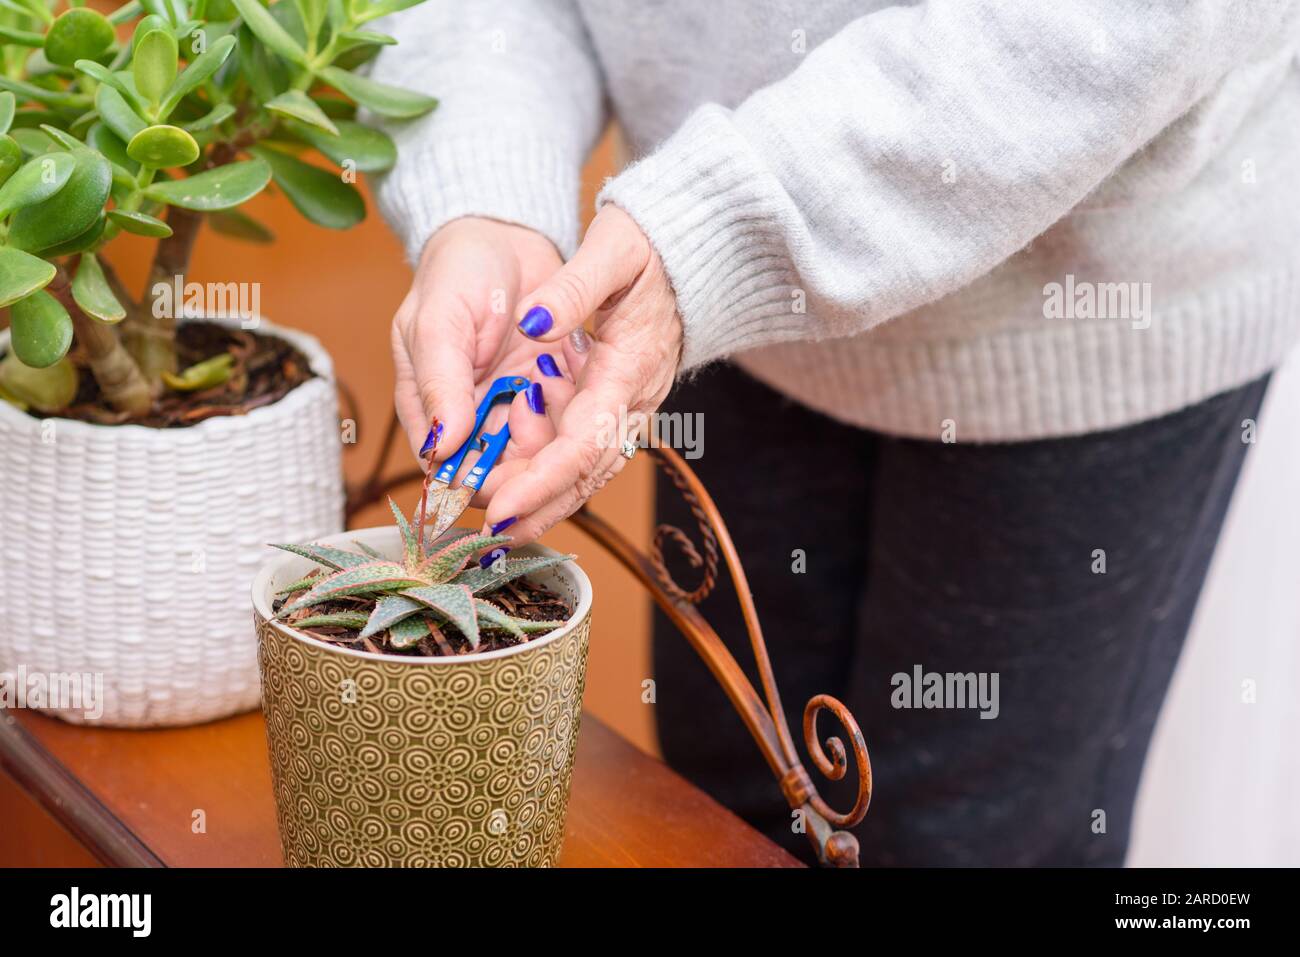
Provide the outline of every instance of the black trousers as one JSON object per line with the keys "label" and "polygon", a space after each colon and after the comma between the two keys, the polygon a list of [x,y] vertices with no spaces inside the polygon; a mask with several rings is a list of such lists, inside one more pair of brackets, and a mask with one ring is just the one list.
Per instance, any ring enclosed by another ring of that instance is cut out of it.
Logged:
{"label": "black trousers", "polygon": [[[1243,421],[1256,418],[1268,377],[1169,416],[1114,431],[1064,439],[1008,444],[940,443],[908,440],[847,427],[791,402],[732,367],[719,367],[676,389],[664,410],[703,414],[703,456],[691,462],[715,497],[744,560],[794,737],[801,744],[802,706],[816,692],[833,693],[850,707],[864,731],[876,779],[872,806],[858,834],[863,865],[1120,865],[1124,858],[1142,763],[1246,452]],[[811,856],[766,765],[718,686],[666,618],[656,613],[654,653],[657,721],[663,752],[674,767],[796,854]],[[955,707],[956,697],[931,699],[947,707],[899,707],[922,702],[920,689],[906,686],[920,674],[980,675],[997,678],[997,708]],[[700,606],[753,678],[745,634],[730,584],[723,584]],[[658,520],[694,528],[674,489],[659,478]],[[828,787],[806,761],[824,796],[847,809],[845,782]],[[674,565],[680,581],[693,581],[688,570]],[[823,737],[835,723],[823,714]]]}

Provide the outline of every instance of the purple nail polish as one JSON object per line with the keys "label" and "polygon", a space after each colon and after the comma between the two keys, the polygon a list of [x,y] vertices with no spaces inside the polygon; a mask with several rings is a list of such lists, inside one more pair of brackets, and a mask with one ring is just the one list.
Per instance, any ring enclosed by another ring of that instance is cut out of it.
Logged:
{"label": "purple nail polish", "polygon": [[532,412],[539,415],[545,415],[545,402],[542,389],[540,383],[532,383],[527,390],[526,395],[527,403]]}
{"label": "purple nail polish", "polygon": [[518,325],[519,329],[526,335],[535,338],[545,334],[554,326],[553,318],[548,309],[541,305],[530,308]]}
{"label": "purple nail polish", "polygon": [[489,527],[490,534],[494,536],[498,535],[503,531],[517,522],[517,516],[512,516],[494,524]]}
{"label": "purple nail polish", "polygon": [[562,377],[562,374],[554,358],[549,354],[543,353],[537,357],[537,364],[542,373],[546,376],[551,377]]}
{"label": "purple nail polish", "polygon": [[482,556],[479,560],[480,567],[486,569],[490,568],[497,559],[503,557],[511,551],[511,548],[499,547]]}
{"label": "purple nail polish", "polygon": [[435,429],[431,429],[428,434],[424,443],[419,452],[419,456],[423,457],[429,454],[434,448],[436,444],[440,440],[444,430],[444,425],[440,422]]}

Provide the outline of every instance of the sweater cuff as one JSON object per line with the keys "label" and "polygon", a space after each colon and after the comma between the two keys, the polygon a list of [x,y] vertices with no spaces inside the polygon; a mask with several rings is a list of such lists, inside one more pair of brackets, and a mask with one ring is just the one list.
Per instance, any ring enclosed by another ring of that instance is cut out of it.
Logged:
{"label": "sweater cuff", "polygon": [[417,263],[425,243],[440,227],[457,218],[474,215],[528,227],[551,239],[566,260],[576,250],[578,231],[579,160],[553,142],[541,138],[484,134],[441,139],[420,147],[403,151],[395,168],[381,179],[377,199],[383,214],[402,241],[412,265]]}
{"label": "sweater cuff", "polygon": [[767,342],[805,337],[808,332],[802,297],[787,247],[775,240],[783,231],[772,226],[789,216],[769,198],[781,192],[771,173],[753,158],[750,145],[735,129],[725,109],[710,104],[697,110],[661,147],[606,184],[597,198],[597,206],[612,202],[633,217],[658,252],[676,294],[684,335],[681,372]]}

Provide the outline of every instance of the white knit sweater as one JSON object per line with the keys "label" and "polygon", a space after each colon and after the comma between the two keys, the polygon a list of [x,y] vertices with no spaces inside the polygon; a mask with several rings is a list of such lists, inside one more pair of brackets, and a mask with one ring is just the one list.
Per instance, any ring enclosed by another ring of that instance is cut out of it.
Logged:
{"label": "white knit sweater", "polygon": [[905,6],[858,0],[432,0],[387,21],[403,42],[380,55],[372,76],[431,92],[443,101],[435,114],[396,130],[402,158],[380,188],[380,203],[414,259],[430,234],[450,219],[472,213],[532,226],[570,254],[577,242],[578,172],[611,107],[639,160],[607,184],[598,201],[617,203],[639,222],[665,261],[685,326],[684,372],[725,356],[785,394],[843,421],[894,433],[965,440],[1014,440],[1106,429],[1169,412],[1257,377],[1278,363],[1300,330],[1300,3],[1287,0],[947,0]]}

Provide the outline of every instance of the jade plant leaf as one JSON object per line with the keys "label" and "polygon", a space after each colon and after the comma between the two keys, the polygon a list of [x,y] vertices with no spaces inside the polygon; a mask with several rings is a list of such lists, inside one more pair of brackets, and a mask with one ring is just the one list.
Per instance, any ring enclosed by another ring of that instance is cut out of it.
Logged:
{"label": "jade plant leaf", "polygon": [[0,307],[7,306],[46,286],[54,277],[56,273],[55,266],[39,258],[14,248],[0,246]]}
{"label": "jade plant leaf", "polygon": [[357,612],[337,612],[337,613],[309,616],[294,623],[296,627],[335,626],[354,630],[362,628],[366,625],[367,619],[365,614]]}
{"label": "jade plant leaf", "polygon": [[339,132],[338,128],[313,100],[304,93],[297,90],[290,90],[277,96],[265,104],[266,109],[279,115],[292,118],[336,136]]}
{"label": "jade plant leaf", "polygon": [[49,136],[39,129],[27,128],[15,128],[10,131],[9,136],[18,142],[24,153],[30,156],[37,156],[49,152],[64,152]]}
{"label": "jade plant leaf", "polygon": [[415,646],[421,640],[430,633],[425,619],[423,615],[404,618],[393,624],[389,631],[389,645],[396,650],[405,650]]}
{"label": "jade plant leaf", "polygon": [[448,584],[439,584],[408,588],[401,592],[402,596],[411,598],[444,616],[461,631],[473,648],[479,645],[479,625],[473,597],[469,589],[463,586]]}
{"label": "jade plant leaf", "polygon": [[140,0],[140,5],[150,14],[161,18],[173,25],[183,24],[188,16],[188,11],[184,0]]}
{"label": "jade plant leaf", "polygon": [[136,24],[132,35],[131,46],[133,56],[143,38],[150,32],[169,29],[171,25],[165,17],[155,13],[147,13]]}
{"label": "jade plant leaf", "polygon": [[221,211],[216,211],[208,214],[207,221],[214,231],[241,240],[261,244],[267,244],[274,241],[274,235],[266,226],[239,210],[232,209]]}
{"label": "jade plant leaf", "polygon": [[307,66],[306,52],[275,18],[270,11],[257,0],[233,0],[234,5],[245,23],[255,36],[273,51],[296,65]]}
{"label": "jade plant leaf", "polygon": [[334,122],[339,134],[334,135],[304,123],[290,121],[285,125],[292,133],[312,146],[333,162],[341,166],[351,163],[356,170],[362,172],[378,172],[388,170],[395,164],[397,157],[396,146],[390,137],[381,131],[351,120],[339,120]]}
{"label": "jade plant leaf", "polygon": [[0,40],[17,45],[36,48],[43,46],[46,38],[42,34],[24,30],[8,25],[0,23]]}
{"label": "jade plant leaf", "polygon": [[8,91],[0,92],[0,134],[7,133],[12,123],[16,110],[16,99],[13,93]]}
{"label": "jade plant leaf", "polygon": [[336,598],[360,594],[387,592],[422,585],[421,579],[413,578],[400,564],[384,561],[375,561],[337,572],[321,580],[302,598],[281,610],[279,615],[283,616],[300,608],[309,607]]}
{"label": "jade plant leaf", "polygon": [[0,74],[0,90],[7,90],[22,98],[55,107],[81,108],[89,101],[85,95],[54,90],[28,82],[14,79]]}
{"label": "jade plant leaf", "polygon": [[237,110],[234,106],[228,103],[219,103],[206,114],[195,120],[184,123],[183,128],[191,132],[201,132],[215,127],[236,114]]}
{"label": "jade plant leaf", "polygon": [[366,556],[331,546],[313,543],[304,545],[274,544],[273,547],[304,557],[334,570],[340,570],[370,563],[372,559]]}
{"label": "jade plant leaf", "polygon": [[[93,230],[103,217],[103,208],[109,194],[112,176],[110,165],[104,157],[87,148],[68,155],[74,160],[74,167],[64,186],[45,199],[20,209],[11,221],[8,243],[12,246],[32,252],[52,250],[69,241],[81,238],[89,230]],[[37,158],[34,162],[53,161],[57,153]]]}
{"label": "jade plant leaf", "polygon": [[164,370],[161,374],[162,381],[171,390],[183,392],[195,392],[217,387],[228,381],[232,372],[234,357],[228,353],[222,353],[192,365],[177,374]]}
{"label": "jade plant leaf", "polygon": [[114,72],[93,60],[85,59],[78,59],[75,64],[75,68],[101,83],[109,86],[117,91],[129,104],[138,104],[138,99],[121,75]]}
{"label": "jade plant leaf", "polygon": [[426,606],[413,599],[398,595],[392,595],[380,598],[361,632],[360,637],[369,637],[379,632],[390,628],[397,623],[423,610]]}
{"label": "jade plant leaf", "polygon": [[67,184],[77,164],[71,153],[55,152],[32,158],[9,178],[0,189],[0,219],[24,207],[39,203],[54,195]]}
{"label": "jade plant leaf", "polygon": [[312,165],[269,147],[255,146],[249,151],[268,164],[277,185],[306,218],[323,227],[340,230],[350,228],[363,220],[366,213],[364,201],[358,191],[351,185],[342,181],[338,174]]}
{"label": "jade plant leaf", "polygon": [[441,582],[447,581],[460,572],[466,562],[474,553],[512,541],[512,537],[507,535],[487,536],[471,535],[452,542],[431,554],[420,566],[420,572],[430,580]]}
{"label": "jade plant leaf", "polygon": [[426,114],[439,105],[436,98],[384,84],[333,66],[324,68],[317,73],[321,79],[377,114],[394,119],[410,119]]}
{"label": "jade plant leaf", "polygon": [[397,39],[389,35],[371,31],[364,31],[351,30],[339,32],[340,41],[345,41],[342,46],[361,45],[394,45],[398,43]]}
{"label": "jade plant leaf", "polygon": [[52,63],[62,66],[72,66],[79,58],[93,59],[101,54],[111,46],[115,38],[113,26],[103,15],[87,7],[76,7],[66,11],[57,18],[46,33],[43,44],[46,58]]}
{"label": "jade plant leaf", "polygon": [[263,189],[271,179],[271,169],[263,160],[255,159],[233,163],[181,179],[155,183],[145,190],[146,197],[152,200],[197,211],[207,211],[225,209],[242,204]]}
{"label": "jade plant leaf", "polygon": [[132,73],[136,88],[140,95],[151,103],[159,104],[177,78],[179,50],[177,40],[170,29],[155,29],[147,32],[136,43],[132,61]]}
{"label": "jade plant leaf", "polygon": [[78,386],[78,373],[75,366],[66,357],[45,368],[35,369],[24,364],[11,352],[0,360],[0,389],[25,406],[44,412],[52,412],[64,409],[75,399]]}
{"label": "jade plant leaf", "polygon": [[214,42],[208,49],[192,60],[171,85],[162,101],[161,112],[165,115],[170,114],[184,97],[195,90],[221,67],[237,44],[235,36],[227,35]]}
{"label": "jade plant leaf", "polygon": [[71,318],[63,305],[46,291],[40,290],[10,305],[11,329],[11,342],[14,353],[23,364],[38,369],[50,367],[64,357],[71,346],[73,333]]}
{"label": "jade plant leaf", "polygon": [[6,182],[23,163],[23,152],[17,141],[6,135],[0,134],[0,185]]}
{"label": "jade plant leaf", "polygon": [[146,124],[119,91],[108,85],[103,85],[97,90],[95,100],[96,108],[105,125],[125,143],[130,141],[133,137],[146,128]]}
{"label": "jade plant leaf", "polygon": [[51,259],[83,252],[91,249],[97,244],[103,233],[107,223],[106,213],[101,209],[96,214],[90,226],[78,234],[58,242],[51,246],[41,249],[40,255]]}
{"label": "jade plant leaf", "polygon": [[133,137],[127,145],[127,155],[144,166],[154,168],[176,167],[187,166],[198,158],[200,149],[193,136],[188,132],[178,127],[167,125],[154,125],[143,129]]}
{"label": "jade plant leaf", "polygon": [[40,129],[49,137],[66,150],[73,151],[84,148],[84,144],[74,136],[56,127],[49,124],[41,124]]}
{"label": "jade plant leaf", "polygon": [[165,238],[172,235],[173,231],[167,223],[150,215],[136,211],[115,209],[108,212],[108,216],[124,230],[131,233],[153,238]]}
{"label": "jade plant leaf", "polygon": [[571,555],[513,558],[503,558],[496,561],[486,568],[473,565],[451,580],[456,584],[463,584],[470,588],[476,595],[488,590],[494,589],[523,576],[570,561],[577,556]]}
{"label": "jade plant leaf", "polygon": [[353,5],[360,8],[356,13],[356,22],[363,23],[417,5],[424,0],[380,0],[376,2]]}
{"label": "jade plant leaf", "polygon": [[125,318],[125,310],[114,293],[97,258],[92,254],[83,254],[81,258],[71,286],[72,295],[77,304],[85,313],[104,322],[115,323]]}

